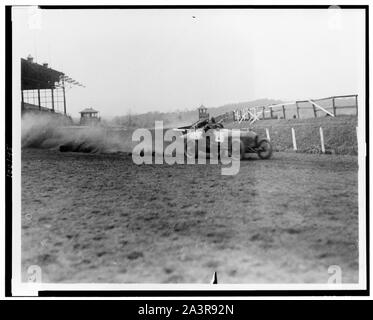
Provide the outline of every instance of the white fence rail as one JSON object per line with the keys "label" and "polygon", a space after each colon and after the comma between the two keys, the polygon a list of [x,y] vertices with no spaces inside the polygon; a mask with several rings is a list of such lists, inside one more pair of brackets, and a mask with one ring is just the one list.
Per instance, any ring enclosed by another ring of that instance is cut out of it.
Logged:
{"label": "white fence rail", "polygon": [[[234,110],[233,113],[233,121],[237,122],[248,121],[252,123],[260,119],[276,119],[301,118],[318,117],[323,115],[326,116],[330,116],[334,117],[341,114],[337,110],[351,110],[350,114],[358,115],[358,95],[354,94],[355,95],[346,95],[334,96],[318,99],[297,100],[297,101],[290,102],[272,105],[248,107]],[[312,110],[312,112],[305,116],[305,110]],[[288,114],[292,112],[292,116]]]}

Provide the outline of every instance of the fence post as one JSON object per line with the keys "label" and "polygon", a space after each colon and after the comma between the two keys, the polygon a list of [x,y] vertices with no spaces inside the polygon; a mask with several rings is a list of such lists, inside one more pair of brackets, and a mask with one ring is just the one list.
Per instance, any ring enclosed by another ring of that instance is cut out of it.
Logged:
{"label": "fence post", "polygon": [[297,151],[297,147],[295,135],[295,132],[294,128],[291,128],[292,134],[293,147],[294,151]]}
{"label": "fence post", "polygon": [[266,129],[266,136],[269,141],[270,141],[270,136],[269,131],[266,127],[265,131]]}
{"label": "fence post", "polygon": [[320,133],[321,147],[322,153],[325,153],[325,149],[324,140],[323,130],[321,126],[320,129]]}
{"label": "fence post", "polygon": [[316,108],[314,104],[312,104],[314,115],[315,119],[317,116]]}
{"label": "fence post", "polygon": [[296,106],[297,118],[300,119],[299,108],[298,102],[296,102]]}
{"label": "fence post", "polygon": [[334,116],[336,116],[336,110],[335,101],[335,97],[332,98],[332,102],[333,112]]}
{"label": "fence post", "polygon": [[285,106],[284,105],[282,106],[283,112],[283,118],[286,119],[285,110]]}

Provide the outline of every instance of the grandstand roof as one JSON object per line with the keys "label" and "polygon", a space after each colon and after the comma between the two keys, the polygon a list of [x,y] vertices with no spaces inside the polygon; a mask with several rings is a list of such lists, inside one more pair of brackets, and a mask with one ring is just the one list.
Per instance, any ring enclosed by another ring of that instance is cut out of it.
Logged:
{"label": "grandstand roof", "polygon": [[49,89],[55,88],[55,86],[60,80],[64,73],[56,70],[52,69],[45,65],[41,65],[32,61],[32,59],[28,59],[28,60],[21,58],[21,90]]}

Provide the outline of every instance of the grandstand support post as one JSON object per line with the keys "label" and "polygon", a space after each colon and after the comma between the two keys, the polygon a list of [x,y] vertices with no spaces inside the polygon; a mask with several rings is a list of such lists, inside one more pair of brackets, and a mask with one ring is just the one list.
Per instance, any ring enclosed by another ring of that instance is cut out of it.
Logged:
{"label": "grandstand support post", "polygon": [[283,118],[286,119],[285,108],[284,104],[282,107],[283,113]]}
{"label": "grandstand support post", "polygon": [[21,103],[21,109],[23,113],[24,110],[24,92],[25,91],[21,90],[21,100],[22,98]]}
{"label": "grandstand support post", "polygon": [[66,114],[66,103],[65,88],[65,84],[63,79],[63,87],[62,85],[63,93],[63,99],[64,111],[65,116]]}
{"label": "grandstand support post", "polygon": [[333,113],[335,117],[336,115],[336,110],[335,101],[335,97],[333,97],[332,99],[332,103]]}
{"label": "grandstand support post", "polygon": [[299,106],[297,101],[296,103],[296,110],[298,120],[300,117],[299,110]]}
{"label": "grandstand support post", "polygon": [[295,135],[295,131],[294,128],[291,128],[292,133],[292,137],[293,147],[294,151],[297,151],[297,147]]}
{"label": "grandstand support post", "polygon": [[324,140],[323,130],[321,126],[320,129],[320,133],[321,149],[322,153],[325,153],[325,149]]}
{"label": "grandstand support post", "polygon": [[37,89],[38,101],[38,105],[40,111],[41,109],[41,104],[40,93],[40,89]]}
{"label": "grandstand support post", "polygon": [[51,88],[51,99],[52,107],[52,111],[55,112],[54,99],[54,90],[55,89]]}
{"label": "grandstand support post", "polygon": [[356,103],[355,102],[356,106],[356,116],[358,116],[358,95],[355,96],[355,101]]}

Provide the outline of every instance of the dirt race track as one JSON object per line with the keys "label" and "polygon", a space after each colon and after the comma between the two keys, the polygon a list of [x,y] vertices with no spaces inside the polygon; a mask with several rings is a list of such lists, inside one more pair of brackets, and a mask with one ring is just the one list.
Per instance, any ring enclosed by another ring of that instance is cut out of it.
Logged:
{"label": "dirt race track", "polygon": [[219,283],[326,283],[329,277],[328,266],[335,265],[341,266],[343,283],[358,282],[358,233],[357,156],[275,153],[272,160],[258,160],[254,157],[242,162],[239,176],[221,176],[221,165],[135,165],[128,154],[93,154],[63,153],[53,150],[23,149],[22,154],[22,260],[23,280],[27,277],[27,268],[31,265],[41,266],[43,282],[192,283],[209,283],[214,271],[218,272]]}

